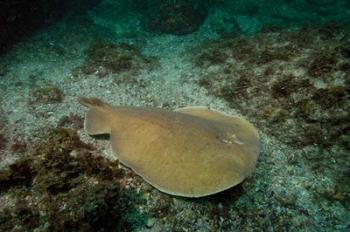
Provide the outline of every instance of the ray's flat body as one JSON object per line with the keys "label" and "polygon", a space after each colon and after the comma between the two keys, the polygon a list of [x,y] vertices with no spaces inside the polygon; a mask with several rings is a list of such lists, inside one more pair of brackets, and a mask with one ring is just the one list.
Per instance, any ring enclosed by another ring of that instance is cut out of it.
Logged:
{"label": "ray's flat body", "polygon": [[90,135],[103,134],[110,134],[110,140],[112,151],[125,166],[129,167],[153,186],[162,191],[169,194],[188,197],[200,197],[213,194],[227,189],[236,185],[243,181],[255,168],[259,152],[259,140],[257,131],[251,124],[242,118],[230,116],[204,108],[185,108],[173,111],[152,108],[130,107],[113,107],[97,99],[80,98],[80,102],[89,108],[85,120],[85,129]]}

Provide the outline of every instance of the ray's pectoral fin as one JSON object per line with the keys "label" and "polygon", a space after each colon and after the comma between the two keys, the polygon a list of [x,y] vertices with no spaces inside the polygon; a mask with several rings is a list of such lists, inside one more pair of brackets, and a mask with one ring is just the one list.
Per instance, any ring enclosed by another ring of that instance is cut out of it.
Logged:
{"label": "ray's pectoral fin", "polygon": [[247,150],[249,154],[257,154],[256,159],[259,152],[259,137],[258,132],[254,126],[249,122],[243,118],[235,116],[228,115],[222,112],[208,109],[204,107],[188,107],[177,109],[177,111],[181,113],[190,115],[209,120],[212,122],[218,122],[213,124],[213,127],[219,128],[219,131],[223,132],[221,140],[227,144],[234,144],[242,146],[242,149]]}
{"label": "ray's pectoral fin", "polygon": [[88,134],[92,135],[105,134],[109,134],[110,132],[110,124],[108,119],[104,113],[100,110],[96,108],[92,108],[87,112],[84,123],[84,127]]}
{"label": "ray's pectoral fin", "polygon": [[118,142],[120,138],[118,136],[117,131],[112,129],[110,135],[110,148],[113,156],[114,155],[116,158],[120,159],[119,158],[120,151]]}
{"label": "ray's pectoral fin", "polygon": [[206,119],[211,120],[222,122],[226,122],[231,119],[237,117],[226,115],[225,113],[218,111],[209,109],[206,107],[186,107],[182,108],[176,109],[176,111],[181,113],[190,115]]}
{"label": "ray's pectoral fin", "polygon": [[80,103],[90,108],[86,114],[86,116],[84,122],[84,127],[88,134],[92,135],[105,134],[109,134],[111,130],[111,126],[110,107],[109,105],[95,99],[81,98]]}
{"label": "ray's pectoral fin", "polygon": [[231,128],[238,133],[231,133],[228,135],[231,139],[236,140],[240,138],[242,134],[247,135],[257,141],[259,136],[255,127],[249,122],[243,118],[235,116],[228,115],[222,112],[208,109],[204,107],[187,107],[181,108],[175,110],[181,113],[190,115],[202,118],[209,120],[218,122],[223,123],[227,125],[226,129]]}

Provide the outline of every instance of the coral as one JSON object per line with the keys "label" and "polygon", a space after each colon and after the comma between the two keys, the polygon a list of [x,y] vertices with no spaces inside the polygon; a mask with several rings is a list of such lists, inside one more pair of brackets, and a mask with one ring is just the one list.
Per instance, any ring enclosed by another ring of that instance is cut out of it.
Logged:
{"label": "coral", "polygon": [[128,218],[129,214],[134,218],[138,218],[140,224],[144,221],[130,204],[130,197],[134,195],[133,201],[137,201],[136,194],[131,191],[123,192],[117,180],[125,174],[118,167],[118,162],[108,161],[101,157],[94,154],[94,149],[91,145],[81,142],[75,130],[59,128],[51,131],[46,139],[36,144],[32,150],[5,170],[0,171],[0,192],[13,199],[14,204],[8,204],[3,206],[0,211],[0,231],[7,231],[17,228],[24,230],[42,229],[43,227],[51,231],[129,231],[133,226]]}

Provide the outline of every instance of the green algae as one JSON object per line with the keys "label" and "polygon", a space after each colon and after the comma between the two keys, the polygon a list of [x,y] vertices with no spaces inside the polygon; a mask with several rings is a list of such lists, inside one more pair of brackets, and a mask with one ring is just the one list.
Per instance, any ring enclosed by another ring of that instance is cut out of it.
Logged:
{"label": "green algae", "polygon": [[142,225],[144,218],[135,208],[135,204],[141,200],[133,190],[123,191],[117,181],[125,174],[118,166],[118,162],[113,162],[96,155],[94,147],[81,141],[75,130],[63,128],[51,130],[47,138],[35,145],[33,149],[6,169],[0,171],[0,189],[2,196],[9,200],[0,208],[0,231],[19,229],[23,231],[37,229],[41,231],[129,231],[134,227]]}

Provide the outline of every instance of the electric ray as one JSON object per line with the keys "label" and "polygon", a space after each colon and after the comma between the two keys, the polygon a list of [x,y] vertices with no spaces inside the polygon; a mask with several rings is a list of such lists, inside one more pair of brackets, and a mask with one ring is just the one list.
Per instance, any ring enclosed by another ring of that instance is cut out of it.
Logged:
{"label": "electric ray", "polygon": [[227,115],[223,113],[199,107],[184,108],[174,111],[152,108],[112,106],[94,98],[81,98],[79,102],[89,108],[84,123],[86,132],[91,135],[102,134],[110,134],[110,140],[112,151],[117,157],[121,163],[130,168],[146,181],[161,191],[169,194],[188,197],[200,197],[213,194],[230,188],[242,182],[255,168],[259,152],[259,139],[257,131],[249,122],[241,118]]}

